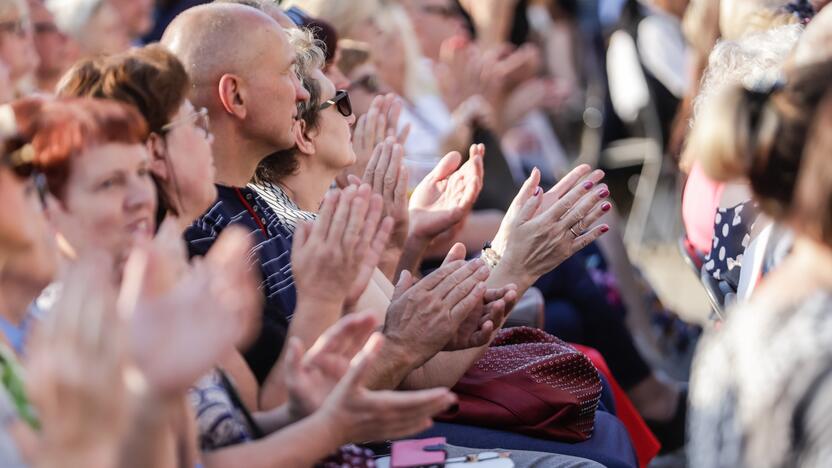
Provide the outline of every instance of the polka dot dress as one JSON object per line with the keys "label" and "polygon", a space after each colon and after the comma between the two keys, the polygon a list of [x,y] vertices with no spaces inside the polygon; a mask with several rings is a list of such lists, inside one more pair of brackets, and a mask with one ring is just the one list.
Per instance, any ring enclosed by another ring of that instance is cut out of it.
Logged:
{"label": "polka dot dress", "polygon": [[712,248],[706,259],[703,267],[714,279],[728,283],[735,292],[739,283],[740,271],[743,254],[751,239],[750,234],[757,216],[757,210],[755,205],[751,200],[729,208],[721,208],[717,210],[714,222],[714,235]]}

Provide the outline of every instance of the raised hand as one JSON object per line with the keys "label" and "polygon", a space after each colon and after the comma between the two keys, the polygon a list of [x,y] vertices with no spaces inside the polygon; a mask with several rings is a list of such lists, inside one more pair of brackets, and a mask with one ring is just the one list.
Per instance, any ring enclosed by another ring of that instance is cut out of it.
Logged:
{"label": "raised hand", "polygon": [[483,160],[485,149],[483,144],[470,146],[470,155],[468,160],[460,169],[461,156],[455,152],[448,153],[438,164],[414,189],[409,202],[410,226],[410,235],[429,241],[458,224],[469,214],[483,186]]}
{"label": "raised hand", "polygon": [[[432,357],[446,346],[456,334],[459,327],[469,316],[472,311],[482,304],[486,288],[484,282],[488,279],[489,269],[481,260],[475,259],[468,262],[461,260],[451,260],[415,284],[412,275],[407,271],[403,271],[395,289],[386,317],[384,333],[390,343],[405,350],[413,357],[417,367]],[[458,256],[458,248],[454,248],[449,255]]]}
{"label": "raised hand", "polygon": [[393,223],[390,217],[382,218],[382,199],[380,195],[372,195],[369,185],[349,186],[342,191],[330,191],[325,197],[317,218],[313,224],[299,224],[296,230],[292,250],[293,275],[298,294],[314,300],[329,302],[335,301],[348,308],[353,306],[365,289],[388,241]]}
{"label": "raised hand", "polygon": [[38,411],[44,450],[37,455],[43,466],[116,466],[119,446],[126,433],[129,414],[124,376],[128,361],[128,351],[124,337],[124,328],[116,313],[112,263],[103,255],[89,254],[71,265],[63,279],[62,292],[52,311],[36,330],[29,350],[27,362],[27,394]]}
{"label": "raised hand", "polygon": [[593,180],[602,176],[597,171],[585,177],[580,176],[590,171],[588,167],[578,167],[544,195],[539,187],[540,172],[535,168],[516,196],[491,246],[501,257],[498,267],[508,271],[511,277],[517,278],[525,287],[609,230],[607,224],[591,228],[593,224],[612,207],[606,200],[610,193],[604,184],[599,185]]}
{"label": "raised hand", "polygon": [[379,95],[374,98],[367,113],[359,117],[353,132],[353,148],[356,155],[356,162],[340,174],[336,179],[339,187],[344,188],[349,184],[348,175],[362,177],[376,147],[388,137],[394,138],[397,143],[404,145],[409,134],[410,124],[406,125],[399,133],[397,129],[402,109],[402,100],[396,95],[391,93],[383,96]]}
{"label": "raised hand", "polygon": [[257,279],[246,259],[250,248],[245,231],[233,228],[226,229],[205,259],[195,259],[191,267],[187,265],[180,235],[174,219],[169,218],[163,224],[157,236],[149,245],[137,248],[127,261],[118,302],[119,313],[127,323],[131,355],[145,379],[150,391],[161,396],[178,396],[231,351],[252,337],[258,323],[261,295],[257,290]]}
{"label": "raised hand", "polygon": [[295,337],[291,338],[286,347],[286,383],[288,395],[289,410],[293,420],[299,420],[317,411],[349,369],[350,363],[355,356],[362,348],[376,327],[376,321],[371,313],[364,312],[346,315],[317,339],[312,347],[304,355],[304,348],[301,340]]}
{"label": "raised hand", "polygon": [[395,439],[421,432],[432,425],[432,416],[446,409],[456,402],[456,397],[445,388],[416,391],[372,391],[367,389],[364,383],[370,366],[377,357],[385,338],[380,333],[374,333],[364,347],[352,361],[349,369],[319,410],[321,415],[332,430],[340,434],[342,443]]}

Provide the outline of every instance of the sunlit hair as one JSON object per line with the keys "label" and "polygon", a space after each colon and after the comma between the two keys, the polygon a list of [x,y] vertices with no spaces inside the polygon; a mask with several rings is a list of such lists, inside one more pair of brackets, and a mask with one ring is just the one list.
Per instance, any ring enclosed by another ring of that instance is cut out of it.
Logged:
{"label": "sunlit hair", "polygon": [[61,200],[65,192],[65,186],[71,172],[73,161],[86,151],[97,146],[110,143],[143,144],[147,136],[147,125],[141,115],[131,106],[113,101],[98,99],[83,98],[52,101],[42,105],[32,126],[29,137],[34,151],[34,162],[36,167],[46,175],[50,192]]}
{"label": "sunlit hair", "polygon": [[829,156],[832,152],[832,92],[827,92],[820,104],[806,145],[796,191],[792,222],[793,226],[801,232],[807,235],[832,247],[832,183],[832,160]]}
{"label": "sunlit hair", "polygon": [[832,87],[832,60],[790,70],[786,75],[784,83],[762,88],[751,89],[736,85],[726,87],[703,107],[690,138],[689,149],[700,158],[703,168],[708,175],[718,180],[744,179],[749,181],[753,192],[763,211],[776,219],[782,218],[792,205],[797,177],[805,144],[820,100]]}

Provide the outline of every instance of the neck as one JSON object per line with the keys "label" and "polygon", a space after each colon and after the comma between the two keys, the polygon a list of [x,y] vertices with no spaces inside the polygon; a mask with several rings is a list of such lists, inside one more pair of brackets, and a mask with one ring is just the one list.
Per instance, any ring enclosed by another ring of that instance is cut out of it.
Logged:
{"label": "neck", "polygon": [[15,282],[3,276],[0,280],[0,316],[14,325],[18,326],[23,322],[30,304],[37,296],[40,291],[32,291],[27,287],[19,285]]}
{"label": "neck", "polygon": [[298,206],[302,210],[312,212],[318,211],[325,195],[329,189],[334,179],[340,171],[340,169],[333,169],[318,165],[306,164],[302,161],[300,166],[295,174],[285,177],[280,181],[280,185],[286,190],[287,194]]}
{"label": "neck", "polygon": [[51,94],[55,92],[58,83],[62,75],[60,72],[53,74],[39,74],[37,78],[37,84],[40,91]]}
{"label": "neck", "polygon": [[275,150],[265,147],[262,143],[253,141],[240,136],[238,130],[234,128],[229,128],[230,123],[225,125],[219,124],[215,126],[212,121],[212,129],[215,137],[212,147],[216,169],[215,176],[215,182],[221,185],[236,187],[243,187],[250,182],[260,161]]}

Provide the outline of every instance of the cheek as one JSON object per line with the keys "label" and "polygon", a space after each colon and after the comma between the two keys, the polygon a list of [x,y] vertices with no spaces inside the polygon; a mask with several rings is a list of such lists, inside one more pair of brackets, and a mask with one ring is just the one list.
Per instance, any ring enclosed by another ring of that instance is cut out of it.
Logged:
{"label": "cheek", "polygon": [[126,222],[123,211],[124,201],[121,194],[104,194],[76,191],[67,192],[64,202],[66,211],[59,222],[58,229],[67,237],[71,244],[77,248],[91,247],[104,249],[114,253],[129,237],[125,227]]}

